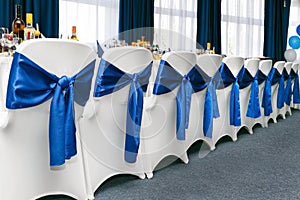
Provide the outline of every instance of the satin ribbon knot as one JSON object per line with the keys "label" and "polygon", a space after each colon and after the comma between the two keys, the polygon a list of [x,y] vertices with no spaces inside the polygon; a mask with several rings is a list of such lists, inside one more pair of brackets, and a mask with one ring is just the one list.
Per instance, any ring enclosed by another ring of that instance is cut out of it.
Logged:
{"label": "satin ribbon knot", "polygon": [[72,79],[66,76],[62,76],[58,81],[58,85],[63,89],[61,90],[65,90],[69,88],[69,86],[73,84],[75,82],[70,80]]}

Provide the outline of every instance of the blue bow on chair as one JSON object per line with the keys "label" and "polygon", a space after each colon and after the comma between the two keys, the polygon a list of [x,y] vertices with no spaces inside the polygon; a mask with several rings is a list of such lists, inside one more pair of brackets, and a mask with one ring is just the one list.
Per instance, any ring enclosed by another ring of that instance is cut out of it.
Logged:
{"label": "blue bow on chair", "polygon": [[292,68],[289,75],[285,69],[285,80],[287,81],[284,93],[284,102],[289,106],[290,106],[292,94],[292,79],[296,78],[295,77],[295,73]]}
{"label": "blue bow on chair", "polygon": [[99,97],[110,94],[123,88],[128,85],[130,85],[130,88],[128,98],[128,109],[126,121],[126,128],[125,151],[125,160],[130,163],[135,163],[139,147],[140,141],[140,128],[142,119],[143,105],[143,94],[147,89],[152,68],[152,62],[142,71],[138,73],[132,74],[127,73],[119,69],[115,66],[107,61],[101,58],[99,69],[97,75],[95,86],[94,97]]}
{"label": "blue bow on chair", "polygon": [[203,72],[199,66],[195,65],[186,75],[182,75],[177,71],[166,61],[162,60],[159,67],[154,86],[153,94],[159,95],[171,92],[174,89],[179,86],[179,88],[176,97],[177,110],[176,125],[176,134],[178,140],[185,140],[185,129],[188,129],[191,98],[192,93],[195,93],[200,91],[207,87],[208,87],[206,94],[205,100],[204,113],[204,119],[203,127],[204,135],[211,138],[212,136],[212,128],[213,118],[219,117],[218,107],[216,99],[216,88],[214,79],[210,77]]}
{"label": "blue bow on chair", "polygon": [[251,84],[252,84],[251,89],[246,116],[249,117],[253,118],[257,118],[261,116],[259,98],[259,86],[266,78],[266,77],[259,69],[257,72],[255,76],[253,78],[250,72],[245,68],[244,67],[240,80],[239,78],[240,89],[242,89],[249,86]]}
{"label": "blue bow on chair", "polygon": [[[285,79],[286,75],[286,71],[285,68],[280,76],[278,85],[279,83],[278,89],[277,104],[277,108],[279,109],[283,108],[285,99],[285,89],[284,84],[286,77]],[[276,79],[277,77],[274,76],[278,76],[277,75],[275,72],[273,79],[274,78]]]}
{"label": "blue bow on chair", "polygon": [[293,92],[292,91],[293,95],[293,103],[298,104],[300,103],[299,85],[299,77],[298,73],[296,73],[292,68],[291,73],[292,79],[294,79],[294,83]]}
{"label": "blue bow on chair", "polygon": [[264,116],[268,116],[273,112],[272,107],[272,90],[271,86],[275,84],[276,82],[277,81],[273,79],[275,72],[279,73],[278,72],[276,68],[272,68],[266,78],[265,83],[264,92],[263,90],[262,106],[264,109]]}
{"label": "blue bow on chair", "polygon": [[51,166],[58,166],[65,163],[65,159],[69,159],[77,153],[76,148],[76,138],[75,134],[76,130],[74,119],[74,110],[73,105],[74,99],[79,105],[84,106],[89,97],[91,82],[93,76],[95,64],[95,60],[90,63],[77,74],[71,77],[63,76],[60,78],[55,75],[48,72],[42,68],[25,56],[17,52],[16,51],[12,64],[9,79],[7,93],[6,107],[10,109],[18,109],[32,107],[40,104],[46,101],[52,97],[50,110],[49,133],[50,163]]}
{"label": "blue bow on chair", "polygon": [[218,89],[220,89],[225,88],[232,84],[232,88],[230,98],[230,125],[239,126],[241,126],[240,105],[239,94],[240,85],[239,87],[239,79],[241,78],[244,71],[244,67],[242,67],[237,76],[238,77],[234,77],[227,65],[223,62],[219,70],[219,72],[221,77],[221,81],[219,82],[217,90]]}

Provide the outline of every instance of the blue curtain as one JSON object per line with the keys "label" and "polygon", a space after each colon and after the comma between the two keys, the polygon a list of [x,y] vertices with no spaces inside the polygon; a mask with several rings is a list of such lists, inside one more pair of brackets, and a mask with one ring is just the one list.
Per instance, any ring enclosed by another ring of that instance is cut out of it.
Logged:
{"label": "blue curtain", "polygon": [[39,24],[39,28],[42,33],[45,37],[58,37],[59,17],[59,0],[1,0],[0,11],[0,26],[9,28],[10,32],[12,29],[12,22],[15,17],[15,4],[22,4],[22,18],[26,24],[26,19],[25,17],[27,12],[33,13],[33,17],[34,27],[35,27],[37,22]]}
{"label": "blue curtain", "polygon": [[284,53],[286,49],[287,43],[287,37],[289,21],[289,16],[291,0],[265,0],[265,9],[264,32],[264,56],[269,57],[274,61],[284,60]]}
{"label": "blue curtain", "polygon": [[[215,47],[215,51],[217,54],[221,54],[221,0],[198,0],[197,13],[197,45],[201,45],[205,50],[207,47],[207,42],[211,42],[211,48]],[[196,47],[199,48],[199,46]]]}
{"label": "blue curtain", "polygon": [[119,7],[120,5],[119,14],[119,39],[125,39],[129,44],[133,41],[135,41],[145,35],[145,40],[150,41],[152,44],[153,39],[154,15],[154,0],[120,0]]}

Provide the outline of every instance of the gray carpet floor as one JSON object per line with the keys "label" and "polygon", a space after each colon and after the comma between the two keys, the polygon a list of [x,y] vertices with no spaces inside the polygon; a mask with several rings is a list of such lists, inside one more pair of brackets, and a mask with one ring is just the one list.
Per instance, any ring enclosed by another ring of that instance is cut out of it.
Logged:
{"label": "gray carpet floor", "polygon": [[[293,115],[284,120],[278,117],[278,123],[269,122],[269,128],[262,128],[259,126],[255,126],[253,135],[248,134],[246,130],[242,129],[239,133],[237,142],[233,142],[227,137],[222,138],[218,143],[216,150],[205,156],[199,156],[200,148],[204,147],[201,142],[195,143],[189,150],[189,163],[185,164],[178,160],[174,162],[169,166],[156,171],[155,170],[153,179],[146,179],[142,180],[134,176],[128,175],[119,175],[111,178],[104,182],[96,192],[95,196],[95,200],[166,200],[170,199],[191,200],[197,199],[202,200],[236,199],[241,200],[255,199],[255,200],[300,199],[300,111],[296,110],[292,110]],[[67,200],[72,199],[64,196],[50,196],[42,198],[42,200],[48,200],[52,199]]]}

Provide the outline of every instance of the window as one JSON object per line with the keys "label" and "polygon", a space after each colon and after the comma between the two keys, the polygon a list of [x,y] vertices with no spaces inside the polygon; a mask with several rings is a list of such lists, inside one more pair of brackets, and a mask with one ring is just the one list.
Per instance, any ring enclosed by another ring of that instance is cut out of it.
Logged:
{"label": "window", "polygon": [[188,1],[184,0],[155,0],[154,17],[154,29],[155,27],[154,36],[154,43],[159,45],[161,48],[165,49],[169,48],[173,50],[196,50],[196,44],[197,18],[197,0],[191,0]]}
{"label": "window", "polygon": [[74,25],[78,26],[77,27],[77,35],[79,40],[87,42],[94,42],[99,39],[99,42],[103,42],[117,35],[118,34],[118,30],[119,0],[60,0],[59,3],[60,10],[59,11],[59,34],[64,38],[70,37],[72,29],[70,28]]}
{"label": "window", "polygon": [[264,28],[264,1],[260,0],[222,0],[221,32],[222,34],[221,38],[222,42],[222,53],[228,56],[232,55],[246,57],[259,57],[263,56],[263,50]]}

